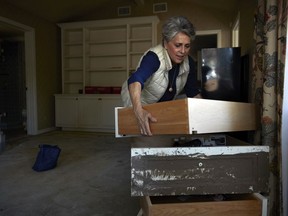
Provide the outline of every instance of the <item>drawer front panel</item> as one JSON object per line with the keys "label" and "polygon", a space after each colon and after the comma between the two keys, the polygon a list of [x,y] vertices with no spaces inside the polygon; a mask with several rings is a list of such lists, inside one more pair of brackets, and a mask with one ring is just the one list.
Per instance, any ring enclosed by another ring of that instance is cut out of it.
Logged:
{"label": "drawer front panel", "polygon": [[268,164],[268,149],[265,147],[251,151],[252,146],[246,147],[237,152],[236,147],[220,147],[198,148],[173,148],[160,148],[156,148],[151,151],[151,148],[136,148],[132,149],[131,163],[132,165],[131,174],[132,196],[141,196],[146,195],[150,196],[169,195],[215,194],[253,193],[258,192],[268,192],[268,179],[269,175]]}

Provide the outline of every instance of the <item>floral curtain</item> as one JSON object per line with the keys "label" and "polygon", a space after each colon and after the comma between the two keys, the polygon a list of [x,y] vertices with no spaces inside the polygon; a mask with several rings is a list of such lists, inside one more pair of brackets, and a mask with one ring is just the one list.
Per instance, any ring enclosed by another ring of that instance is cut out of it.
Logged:
{"label": "floral curtain", "polygon": [[255,11],[254,34],[255,43],[253,59],[252,84],[252,102],[259,104],[261,116],[261,128],[255,134],[255,144],[262,145],[268,145],[270,148],[270,168],[269,191],[269,207],[268,211],[270,216],[278,216],[283,214],[283,209],[281,181],[282,177],[281,170],[281,124],[282,110],[284,67],[286,44],[287,20],[287,0],[258,0],[257,10]]}

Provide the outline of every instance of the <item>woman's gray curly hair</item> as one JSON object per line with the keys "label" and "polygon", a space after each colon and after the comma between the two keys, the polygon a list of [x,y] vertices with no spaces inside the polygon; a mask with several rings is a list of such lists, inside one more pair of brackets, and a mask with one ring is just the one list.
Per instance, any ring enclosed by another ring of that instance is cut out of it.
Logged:
{"label": "woman's gray curly hair", "polygon": [[170,18],[163,24],[162,31],[163,43],[164,41],[168,42],[172,40],[175,36],[176,34],[180,33],[180,32],[185,34],[190,37],[190,40],[194,40],[195,38],[195,30],[193,25],[186,17],[180,16],[175,16]]}

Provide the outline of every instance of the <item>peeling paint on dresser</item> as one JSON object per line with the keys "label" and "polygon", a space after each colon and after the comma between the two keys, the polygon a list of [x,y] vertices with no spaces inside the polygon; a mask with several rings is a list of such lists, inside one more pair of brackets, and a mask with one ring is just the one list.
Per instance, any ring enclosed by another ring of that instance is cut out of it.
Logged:
{"label": "peeling paint on dresser", "polygon": [[180,195],[212,194],[264,192],[268,192],[268,179],[269,173],[268,169],[263,169],[263,167],[268,167],[268,157],[269,147],[265,146],[228,146],[224,147],[195,147],[191,148],[187,147],[177,148],[131,148],[131,192],[132,196],[149,196]]}

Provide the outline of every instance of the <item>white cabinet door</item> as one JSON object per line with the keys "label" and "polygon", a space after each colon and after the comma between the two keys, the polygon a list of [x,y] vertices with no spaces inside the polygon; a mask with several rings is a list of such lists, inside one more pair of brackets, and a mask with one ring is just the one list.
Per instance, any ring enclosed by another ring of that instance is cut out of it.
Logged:
{"label": "white cabinet door", "polygon": [[109,129],[114,131],[115,129],[115,107],[119,107],[123,106],[120,96],[118,97],[102,97],[99,101],[99,113],[101,113],[101,115],[99,117],[99,121],[101,124],[99,125],[101,129]]}
{"label": "white cabinet door", "polygon": [[57,97],[56,95],[55,102],[55,108],[56,122],[56,126],[59,127],[77,127],[78,125],[78,98],[76,97]]}
{"label": "white cabinet door", "polygon": [[99,107],[99,105],[100,107],[99,98],[93,98],[81,97],[79,100],[79,125],[77,125],[81,128],[97,128],[99,127],[101,123],[100,118],[101,115]]}
{"label": "white cabinet door", "polygon": [[85,131],[113,132],[115,128],[115,117],[114,111],[115,107],[121,107],[122,105],[121,97],[117,95],[80,95],[76,96],[62,95],[55,95],[56,126],[59,127],[65,128],[65,130],[69,130],[69,129]]}

